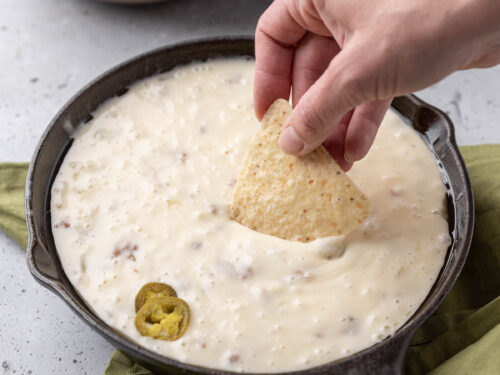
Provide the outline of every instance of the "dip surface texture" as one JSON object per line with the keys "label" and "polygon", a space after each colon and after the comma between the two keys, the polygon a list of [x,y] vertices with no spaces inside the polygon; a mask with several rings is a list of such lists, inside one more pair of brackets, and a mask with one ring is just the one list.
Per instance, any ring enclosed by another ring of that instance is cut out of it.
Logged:
{"label": "dip surface texture", "polygon": [[[349,235],[321,239],[308,243],[287,241],[255,232],[229,219],[229,208],[236,179],[247,148],[259,125],[254,116],[251,96],[254,61],[235,59],[193,64],[137,82],[125,95],[109,100],[93,114],[94,119],[80,128],[52,187],[52,228],[57,249],[67,276],[92,309],[108,324],[144,346],[163,355],[188,363],[236,371],[271,372],[297,370],[315,366],[355,353],[392,335],[416,310],[426,296],[441,269],[450,241],[447,224],[445,191],[435,160],[418,135],[393,113],[387,113],[370,153],[347,174],[371,200],[373,211],[366,221]],[[191,322],[184,336],[177,341],[167,342],[141,336],[134,326],[134,298],[142,285],[154,281],[170,284],[191,309]]]}

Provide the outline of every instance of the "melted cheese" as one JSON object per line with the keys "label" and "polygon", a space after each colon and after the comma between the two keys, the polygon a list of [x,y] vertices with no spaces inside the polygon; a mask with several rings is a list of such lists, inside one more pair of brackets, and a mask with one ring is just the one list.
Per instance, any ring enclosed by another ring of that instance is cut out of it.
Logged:
{"label": "melted cheese", "polygon": [[[193,64],[138,82],[123,96],[109,100],[93,114],[94,119],[80,128],[53,184],[51,205],[54,239],[67,276],[81,295],[100,318],[141,345],[161,354],[188,363],[235,371],[272,372],[304,369],[325,363],[362,350],[393,334],[415,311],[430,290],[442,266],[450,241],[446,216],[445,190],[435,160],[417,134],[392,112],[386,115],[373,146],[366,158],[355,164],[349,175],[371,200],[374,210],[365,223],[345,237],[324,238],[310,243],[292,242],[257,233],[229,219],[228,211],[236,178],[248,145],[259,125],[254,116],[251,96],[254,62],[236,59]],[[185,335],[177,341],[167,342],[140,336],[134,325],[134,299],[141,286],[152,281],[168,283],[189,304],[192,314],[191,323]]]}

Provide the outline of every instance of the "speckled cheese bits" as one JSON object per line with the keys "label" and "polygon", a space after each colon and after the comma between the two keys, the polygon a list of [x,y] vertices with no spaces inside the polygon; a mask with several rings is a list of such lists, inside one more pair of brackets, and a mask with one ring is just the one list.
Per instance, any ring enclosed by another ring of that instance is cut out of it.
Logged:
{"label": "speckled cheese bits", "polygon": [[370,203],[364,193],[360,191],[334,160],[325,148],[321,146],[313,152],[303,157],[298,157],[285,154],[279,146],[278,141],[282,126],[291,111],[289,103],[281,98],[273,103],[264,116],[262,123],[263,127],[256,135],[249,148],[235,189],[231,209],[231,218],[254,230],[288,240],[307,242],[324,237],[342,235],[352,231],[367,218],[370,212]]}
{"label": "speckled cheese bits", "polygon": [[[55,244],[67,278],[100,319],[138,345],[166,357],[194,365],[235,372],[271,374],[311,368],[360,351],[393,334],[416,311],[440,273],[450,241],[446,216],[446,192],[435,160],[420,137],[395,114],[388,111],[367,156],[353,166],[347,175],[369,197],[372,209],[368,218],[348,235],[322,238],[311,242],[289,241],[250,229],[229,217],[235,186],[250,145],[260,127],[253,113],[252,90],[255,62],[240,58],[214,60],[182,66],[133,84],[125,95],[108,100],[93,113],[93,119],[79,128],[59,170],[51,191],[51,221]],[[189,307],[189,327],[184,332],[178,313],[167,319],[149,316],[149,310],[136,312],[136,294],[151,282],[170,286]],[[317,171],[298,163],[294,172],[285,176],[286,169],[275,160],[268,171],[287,183],[311,174],[310,180],[328,179],[324,189],[306,180],[307,197],[325,192],[337,196],[337,167],[325,151],[315,157],[325,164]],[[170,332],[179,321],[177,333],[185,332],[174,342],[142,335],[135,323],[139,314],[139,323],[153,319]],[[283,157],[276,142],[280,126],[272,122],[274,148],[259,157]],[[281,194],[287,206],[296,209],[295,192],[269,191],[270,199]],[[280,216],[273,211],[272,221]],[[300,220],[313,220],[297,215]]]}

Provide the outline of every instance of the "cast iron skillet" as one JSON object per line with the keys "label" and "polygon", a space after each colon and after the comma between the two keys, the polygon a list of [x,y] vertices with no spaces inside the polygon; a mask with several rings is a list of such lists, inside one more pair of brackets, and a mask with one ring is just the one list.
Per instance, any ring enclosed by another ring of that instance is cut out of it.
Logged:
{"label": "cast iron skillet", "polygon": [[[220,57],[243,56],[253,58],[253,40],[249,38],[221,38],[186,43],[162,48],[140,56],[122,64],[109,71],[91,83],[70,100],[56,116],[44,133],[36,150],[30,165],[26,188],[26,213],[29,232],[29,245],[27,251],[27,261],[29,269],[37,281],[57,294],[90,326],[117,348],[144,366],[159,373],[233,374],[229,372],[191,365],[167,358],[139,346],[106,324],[86,305],[70,283],[63,270],[55,247],[51,229],[50,204],[50,189],[64,156],[72,142],[70,135],[79,124],[92,118],[91,113],[106,99],[124,94],[130,84],[138,80],[192,61]],[[445,263],[435,284],[424,302],[413,316],[391,337],[369,348],[345,358],[323,365],[293,373],[306,375],[327,374],[401,374],[404,357],[411,338],[416,330],[435,310],[452,287],[466,259],[472,236],[474,215],[472,191],[467,173],[455,141],[452,123],[444,113],[411,95],[394,99],[392,106],[422,137],[437,159],[442,178],[447,188],[450,230],[452,241]]]}

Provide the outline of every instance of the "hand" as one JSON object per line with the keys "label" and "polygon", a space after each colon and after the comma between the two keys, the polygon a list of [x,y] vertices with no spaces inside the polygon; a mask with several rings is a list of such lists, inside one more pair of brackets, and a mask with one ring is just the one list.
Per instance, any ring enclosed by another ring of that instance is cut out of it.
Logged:
{"label": "hand", "polygon": [[456,70],[491,66],[500,63],[500,0],[378,0],[276,0],[261,16],[255,34],[256,68],[254,90],[255,111],[259,120],[271,103],[278,98],[288,99],[292,88],[292,100],[294,108],[280,137],[280,145],[285,152],[298,155],[307,154],[323,143],[344,170],[348,170],[354,162],[364,157],[372,144],[381,121],[393,97],[422,89],[440,80]]}

